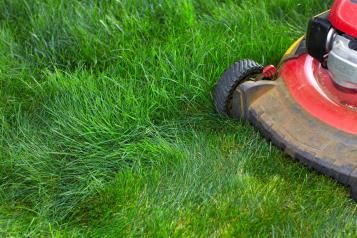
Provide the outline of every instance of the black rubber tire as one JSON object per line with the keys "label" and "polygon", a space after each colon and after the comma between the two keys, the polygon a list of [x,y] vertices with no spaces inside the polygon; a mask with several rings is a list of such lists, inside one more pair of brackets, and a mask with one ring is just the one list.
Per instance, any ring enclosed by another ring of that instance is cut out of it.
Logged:
{"label": "black rubber tire", "polygon": [[243,60],[239,60],[228,69],[224,73],[216,85],[214,91],[214,102],[217,112],[222,115],[226,116],[230,116],[230,111],[229,106],[232,99],[234,90],[236,89],[239,84],[245,81],[250,77],[261,73],[264,67],[253,60],[245,59]]}

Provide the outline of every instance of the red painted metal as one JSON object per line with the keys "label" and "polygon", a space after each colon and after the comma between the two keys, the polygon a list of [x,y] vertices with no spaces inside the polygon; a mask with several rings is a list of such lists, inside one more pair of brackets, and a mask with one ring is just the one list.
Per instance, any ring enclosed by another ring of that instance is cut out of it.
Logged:
{"label": "red painted metal", "polygon": [[298,104],[311,115],[325,123],[333,127],[351,134],[357,135],[357,94],[355,90],[349,90],[343,89],[333,83],[330,73],[320,65],[320,63],[307,54],[303,54],[297,58],[288,61],[280,68],[280,75],[284,80],[291,95]]}
{"label": "red painted metal", "polygon": [[353,0],[335,0],[335,1],[330,12],[329,19],[332,25],[339,30],[353,37],[357,38],[357,1]]}
{"label": "red painted metal", "polygon": [[263,74],[264,78],[272,78],[277,72],[277,70],[275,66],[273,65],[270,65],[266,66],[263,70]]}

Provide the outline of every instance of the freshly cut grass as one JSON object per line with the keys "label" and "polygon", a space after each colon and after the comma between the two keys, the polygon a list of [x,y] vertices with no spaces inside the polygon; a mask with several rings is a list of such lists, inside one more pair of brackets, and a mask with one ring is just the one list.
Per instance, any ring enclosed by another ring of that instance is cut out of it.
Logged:
{"label": "freshly cut grass", "polygon": [[349,199],[347,189],[289,159],[260,136],[250,125],[217,117],[212,105],[211,90],[222,72],[238,58],[251,58],[264,64],[277,63],[287,47],[304,32],[308,18],[328,8],[330,1],[313,0],[307,1],[277,0],[272,2],[263,0],[244,1],[182,0],[173,1],[117,0],[73,1],[54,0],[2,0],[0,7],[0,236],[50,236],[61,237],[82,236],[107,237],[134,236],[351,236],[356,236],[356,204]]}

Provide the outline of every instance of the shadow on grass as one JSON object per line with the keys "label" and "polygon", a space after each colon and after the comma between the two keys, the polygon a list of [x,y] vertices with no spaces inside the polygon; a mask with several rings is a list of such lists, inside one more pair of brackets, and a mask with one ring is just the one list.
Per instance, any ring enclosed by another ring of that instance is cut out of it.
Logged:
{"label": "shadow on grass", "polygon": [[[117,227],[107,233],[114,235],[147,235],[157,236],[162,232],[166,235],[210,235],[217,231],[222,232],[227,228],[230,235],[250,234],[254,235],[271,233],[273,227],[280,229],[280,233],[289,232],[293,235],[308,234],[310,228],[321,232],[324,224],[330,224],[329,232],[338,232],[338,227],[348,224],[355,219],[356,204],[350,200],[346,189],[327,177],[323,176],[292,160],[264,139],[252,126],[247,123],[222,119],[213,114],[202,114],[171,122],[180,133],[175,143],[157,149],[168,158],[177,158],[171,163],[167,161],[150,168],[134,168],[119,173],[114,181],[96,196],[93,197],[77,210],[74,216],[80,225],[96,227],[96,232],[108,232],[107,226]],[[306,226],[299,234],[298,226]],[[336,224],[336,217],[342,217]]]}

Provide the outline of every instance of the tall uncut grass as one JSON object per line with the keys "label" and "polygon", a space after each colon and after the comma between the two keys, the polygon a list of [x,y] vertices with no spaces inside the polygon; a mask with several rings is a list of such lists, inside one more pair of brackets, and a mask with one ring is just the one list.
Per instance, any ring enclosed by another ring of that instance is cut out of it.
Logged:
{"label": "tall uncut grass", "polygon": [[287,47],[304,32],[309,17],[327,9],[331,1],[255,0],[248,1],[218,0],[100,0],[70,1],[66,0],[1,0],[0,6],[0,236],[66,236],[161,236],[284,236],[352,236],[356,234],[356,205],[348,197],[347,189],[290,160],[257,133],[250,125],[217,117],[212,105],[211,90],[222,72],[238,58],[251,58],[264,64],[277,63]]}

